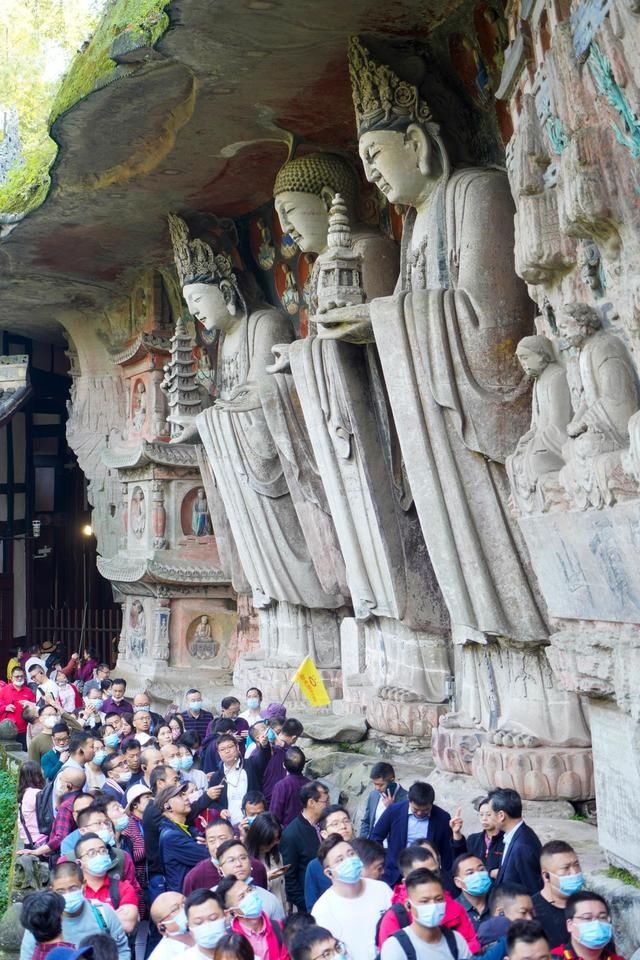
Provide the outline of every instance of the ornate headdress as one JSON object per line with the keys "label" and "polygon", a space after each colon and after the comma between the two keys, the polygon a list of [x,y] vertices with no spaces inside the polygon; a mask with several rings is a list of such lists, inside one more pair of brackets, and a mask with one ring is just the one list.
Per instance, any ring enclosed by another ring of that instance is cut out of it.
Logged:
{"label": "ornate headdress", "polygon": [[429,106],[421,97],[415,85],[398,77],[388,65],[376,61],[369,50],[365,47],[357,36],[352,36],[350,40],[349,53],[349,68],[358,132],[361,135],[371,129],[380,127],[394,129],[403,129],[412,122],[421,123],[433,122],[433,118]]}
{"label": "ornate headdress", "polygon": [[216,254],[208,243],[199,239],[191,239],[188,226],[184,220],[177,215],[168,214],[169,228],[176,266],[181,286],[195,282],[205,282],[230,285],[240,294],[239,286],[231,258],[223,253]]}

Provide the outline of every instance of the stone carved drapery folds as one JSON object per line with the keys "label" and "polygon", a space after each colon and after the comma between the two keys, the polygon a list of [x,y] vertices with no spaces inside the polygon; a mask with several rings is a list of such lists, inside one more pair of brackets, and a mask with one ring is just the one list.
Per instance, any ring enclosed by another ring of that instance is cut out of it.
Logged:
{"label": "stone carved drapery folds", "polygon": [[525,337],[518,345],[517,355],[526,374],[534,378],[530,429],[519,439],[515,452],[505,460],[515,507],[525,513],[546,510],[551,502],[558,499],[558,473],[563,466],[562,449],[567,440],[566,428],[572,414],[569,388],[564,367],[557,361],[552,342],[546,336]]}
{"label": "stone carved drapery folds", "polygon": [[[356,617],[367,622],[367,681],[388,703],[397,700],[397,711],[410,702],[443,702],[449,665],[445,639],[447,621],[406,481],[366,310],[346,308],[315,315],[318,335],[293,343],[288,351],[295,384],[345,562],[347,580]],[[277,176],[273,194],[283,228],[293,232],[302,250],[321,254],[314,270],[310,299],[314,310],[319,295],[317,287],[330,228],[329,209],[337,193],[343,198],[336,207],[340,231],[347,236],[356,205],[357,181],[349,164],[340,157],[322,153],[288,161]],[[362,274],[363,291],[369,299],[390,291],[397,275],[397,260],[393,244],[372,228],[356,223],[353,232],[353,248],[347,252]],[[399,732],[397,719],[381,708],[376,712],[370,695],[366,704],[375,726]]]}
{"label": "stone carved drapery folds", "polygon": [[[574,415],[567,428],[569,438],[562,449],[566,465],[560,473],[560,480],[566,491],[571,505],[583,508],[590,506],[601,507],[614,502],[615,471],[621,469],[622,457],[629,443],[629,419],[638,410],[639,402],[635,372],[629,355],[621,339],[601,328],[601,320],[595,309],[583,304],[565,305],[558,317],[558,328],[573,356],[575,366]],[[629,477],[629,494],[637,494],[637,484]]]}
{"label": "stone carved drapery folds", "polygon": [[[324,617],[333,624],[333,649],[328,652],[329,665],[336,665],[337,623],[332,612],[345,604],[342,594],[326,592],[316,571],[288,486],[276,443],[269,430],[262,407],[261,382],[269,376],[266,369],[273,360],[272,347],[290,342],[293,333],[290,322],[282,312],[259,303],[249,284],[242,284],[230,258],[225,253],[215,254],[209,245],[200,240],[191,241],[184,221],[171,218],[172,238],[185,298],[193,315],[210,329],[220,329],[216,374],[216,401],[214,407],[200,414],[196,423],[222,499],[244,573],[251,586],[255,606],[263,610],[279,603],[315,609],[317,620]],[[301,631],[265,654],[299,660],[310,652],[305,632]]]}
{"label": "stone carved drapery folds", "polygon": [[[352,75],[361,151],[368,179],[380,184],[388,199],[413,207],[405,221],[400,282],[395,297],[371,302],[373,327],[406,467],[434,570],[451,616],[454,639],[463,646],[459,722],[530,736],[533,743],[588,742],[588,733],[578,699],[554,688],[553,701],[564,705],[560,727],[545,710],[529,709],[513,696],[503,674],[483,663],[485,645],[497,637],[516,650],[526,644],[528,659],[536,665],[527,674],[542,675],[548,629],[522,537],[509,511],[505,459],[526,429],[529,393],[514,358],[516,343],[531,330],[532,313],[523,284],[507,266],[513,263],[513,208],[506,177],[495,170],[472,167],[456,171],[445,137],[418,90],[403,78],[402,97],[399,78],[358,43],[358,78]],[[455,117],[435,117],[448,122],[450,134]],[[426,91],[432,76],[425,71],[424,84]],[[490,685],[492,697],[480,694]],[[492,244],[485,243],[490,229]]]}

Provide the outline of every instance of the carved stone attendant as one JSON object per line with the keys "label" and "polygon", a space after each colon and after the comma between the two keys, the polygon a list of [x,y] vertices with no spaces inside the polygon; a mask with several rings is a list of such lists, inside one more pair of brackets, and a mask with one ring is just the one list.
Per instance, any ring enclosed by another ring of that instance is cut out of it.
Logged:
{"label": "carved stone attendant", "polygon": [[209,514],[207,500],[204,488],[200,487],[197,491],[196,496],[193,501],[191,521],[192,531],[196,537],[207,536],[212,534],[211,520]]}
{"label": "carved stone attendant", "polygon": [[629,443],[629,420],[639,407],[635,373],[630,357],[621,339],[603,329],[600,317],[595,309],[585,304],[566,304],[557,319],[559,333],[577,365],[576,396],[574,400],[575,413],[567,428],[569,439],[562,450],[567,466],[561,471],[560,480],[574,505],[584,507],[591,505],[599,507],[610,501],[609,481],[612,472],[620,462],[623,452]]}
{"label": "carved stone attendant", "polygon": [[[272,346],[291,341],[293,334],[289,321],[281,312],[259,302],[246,277],[242,279],[225,253],[216,254],[201,240],[190,241],[185,222],[173,216],[170,221],[177,267],[186,301],[193,316],[209,330],[220,330],[215,405],[198,417],[197,423],[225,508],[244,571],[252,587],[255,607],[266,608],[274,601],[330,610],[340,606],[344,599],[325,593],[312,563],[287,486],[279,456],[262,411],[260,382],[269,376],[265,368],[273,360]],[[310,653],[306,636],[290,638],[292,656]]]}
{"label": "carved stone attendant", "polygon": [[547,505],[545,490],[546,483],[555,478],[564,464],[561,451],[567,439],[566,426],[571,418],[571,399],[565,371],[562,365],[556,359],[551,341],[542,335],[522,338],[515,353],[525,373],[534,379],[532,402],[531,427],[520,439],[514,453],[507,458],[506,465],[515,504],[524,513],[545,509]]}

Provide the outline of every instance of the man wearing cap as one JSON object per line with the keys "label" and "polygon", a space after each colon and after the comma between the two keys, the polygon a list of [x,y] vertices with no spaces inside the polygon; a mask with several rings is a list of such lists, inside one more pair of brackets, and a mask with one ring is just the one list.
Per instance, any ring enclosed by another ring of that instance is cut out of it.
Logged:
{"label": "man wearing cap", "polygon": [[197,842],[195,830],[187,825],[187,819],[191,809],[191,804],[186,794],[188,783],[163,788],[156,796],[155,804],[162,815],[159,848],[167,890],[181,891],[185,877],[189,870],[199,862],[208,858],[209,854],[205,844]]}
{"label": "man wearing cap", "polygon": [[158,896],[151,907],[151,919],[156,926],[162,937],[161,941],[149,955],[148,960],[170,960],[182,953],[189,947],[194,946],[194,938],[187,928],[187,920],[184,907],[186,898],[183,894],[175,891],[169,891]]}
{"label": "man wearing cap", "polygon": [[[121,923],[112,907],[106,904],[91,904],[84,895],[82,871],[75,862],[63,862],[56,866],[51,877],[51,890],[64,898],[65,906],[62,918],[62,934],[63,940],[75,946],[85,938],[105,931],[112,937],[117,947],[119,960],[130,960],[130,952],[127,938]],[[35,946],[35,940],[30,932],[26,931],[23,937],[20,952],[20,960],[31,960]]]}

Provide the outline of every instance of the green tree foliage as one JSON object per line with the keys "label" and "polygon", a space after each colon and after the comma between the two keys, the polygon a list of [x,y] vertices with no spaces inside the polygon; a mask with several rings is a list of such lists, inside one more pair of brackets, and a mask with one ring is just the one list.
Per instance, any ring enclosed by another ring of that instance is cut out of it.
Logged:
{"label": "green tree foliage", "polygon": [[[0,191],[0,211],[20,211],[34,205],[40,199],[48,184],[47,171],[55,156],[56,148],[49,136],[49,116],[52,103],[64,73],[76,52],[86,40],[95,25],[104,0],[0,0],[0,111],[13,107],[17,108],[23,160],[13,167]],[[0,124],[0,140],[4,134]]]}

